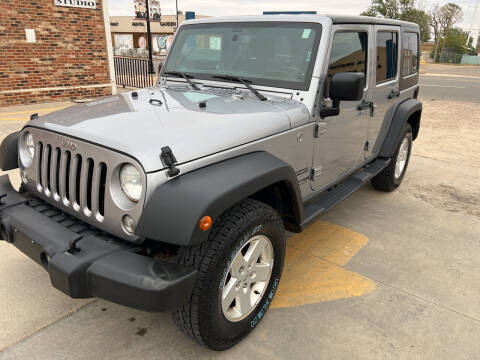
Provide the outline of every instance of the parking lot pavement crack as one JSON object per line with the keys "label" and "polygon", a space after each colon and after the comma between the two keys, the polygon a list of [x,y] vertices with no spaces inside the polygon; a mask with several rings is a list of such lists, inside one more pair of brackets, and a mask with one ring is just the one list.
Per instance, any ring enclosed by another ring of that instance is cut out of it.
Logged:
{"label": "parking lot pavement crack", "polygon": [[56,319],[24,337],[0,349],[0,353],[13,347],[25,342],[31,338],[46,330],[52,326],[56,325],[56,324],[61,322],[78,312],[94,304],[98,300],[95,299],[73,310],[66,313],[61,317]]}
{"label": "parking lot pavement crack", "polygon": [[413,297],[417,299],[428,303],[447,311],[454,313],[467,319],[472,320],[480,324],[480,320],[474,317],[443,305],[434,301],[430,300],[418,295],[403,289],[397,287],[391,284],[386,283],[380,280],[378,280],[370,276],[362,274],[365,277],[375,282],[408,295]]}
{"label": "parking lot pavement crack", "polygon": [[[447,160],[443,159],[440,159],[423,155],[417,154],[412,154],[412,157],[417,157],[426,159],[434,161],[444,162],[445,163],[458,164],[458,162],[454,161]],[[478,168],[480,169],[480,166],[473,164],[469,164],[469,167]]]}

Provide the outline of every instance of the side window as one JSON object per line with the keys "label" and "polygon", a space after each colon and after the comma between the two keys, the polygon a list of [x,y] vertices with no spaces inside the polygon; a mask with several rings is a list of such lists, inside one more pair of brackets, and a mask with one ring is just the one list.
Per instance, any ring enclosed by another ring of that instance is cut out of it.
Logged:
{"label": "side window", "polygon": [[387,81],[397,77],[398,32],[391,32],[381,31],[377,33],[377,59],[376,82],[379,83]]}
{"label": "side window", "polygon": [[337,32],[334,36],[330,58],[325,90],[324,92],[325,98],[329,97],[330,82],[333,75],[339,72],[362,72],[367,75],[368,36],[367,32]]}
{"label": "side window", "polygon": [[405,77],[414,74],[418,72],[419,51],[419,47],[418,34],[416,33],[406,32],[403,36],[403,76]]}

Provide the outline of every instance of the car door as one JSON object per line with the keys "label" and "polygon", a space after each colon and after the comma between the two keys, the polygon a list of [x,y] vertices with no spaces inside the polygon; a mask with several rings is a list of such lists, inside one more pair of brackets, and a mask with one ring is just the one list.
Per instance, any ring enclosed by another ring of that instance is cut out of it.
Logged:
{"label": "car door", "polygon": [[366,76],[366,84],[364,90],[364,96],[362,101],[344,101],[340,103],[340,111],[339,115],[318,120],[314,149],[312,177],[312,190],[318,190],[328,187],[353,171],[364,161],[364,148],[367,136],[370,110],[367,106],[359,110],[358,107],[362,102],[367,103],[371,102],[371,92],[369,84],[370,71],[367,60],[371,58],[372,29],[371,25],[360,24],[358,25],[333,25],[328,58],[328,67],[323,88],[321,93],[320,106],[331,106],[332,102],[329,98],[329,87],[332,76],[339,72],[364,72]]}
{"label": "car door", "polygon": [[399,59],[401,37],[400,34],[400,27],[396,26],[389,26],[377,25],[374,27],[375,39],[374,71],[372,71],[371,86],[373,94],[374,110],[373,115],[369,119],[368,140],[368,149],[365,154],[366,159],[376,155],[380,148],[381,142],[376,140],[384,137],[379,135],[387,131],[394,114],[399,95],[400,64]]}

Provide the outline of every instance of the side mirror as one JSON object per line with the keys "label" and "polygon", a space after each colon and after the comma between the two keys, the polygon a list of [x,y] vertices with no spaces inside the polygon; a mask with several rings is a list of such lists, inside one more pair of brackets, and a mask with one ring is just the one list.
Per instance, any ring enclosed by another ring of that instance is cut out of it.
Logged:
{"label": "side mirror", "polygon": [[331,78],[329,93],[333,103],[331,108],[323,107],[320,111],[320,117],[323,118],[333,116],[337,116],[340,112],[339,106],[341,101],[360,101],[363,97],[365,82],[365,73],[341,72],[342,73],[337,73]]}

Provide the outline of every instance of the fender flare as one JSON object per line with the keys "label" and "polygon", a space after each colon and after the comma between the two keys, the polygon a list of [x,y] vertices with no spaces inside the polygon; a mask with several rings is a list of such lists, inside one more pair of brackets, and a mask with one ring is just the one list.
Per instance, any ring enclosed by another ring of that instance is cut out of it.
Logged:
{"label": "fender flare", "polygon": [[0,146],[0,168],[4,171],[13,170],[19,168],[18,159],[18,144],[19,136],[20,132],[16,132],[7,136],[2,142]]}
{"label": "fender flare", "polygon": [[198,225],[200,219],[204,216],[210,216],[214,222],[226,210],[240,201],[274,184],[283,182],[291,199],[292,207],[292,220],[296,223],[301,223],[303,216],[303,204],[295,172],[289,164],[266,152],[256,152],[230,159],[204,167],[173,179],[157,188],[147,202],[136,229],[136,234],[149,239],[182,246],[188,246],[206,241],[210,231],[201,231]]}
{"label": "fender flare", "polygon": [[422,103],[415,99],[408,99],[400,104],[397,108],[394,115],[390,126],[380,152],[379,157],[390,158],[394,156],[396,148],[398,147],[399,137],[402,130],[406,122],[407,122],[411,115],[419,111],[421,116],[422,109]]}

